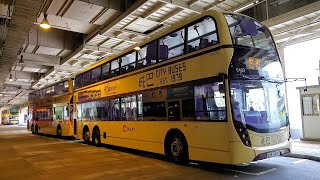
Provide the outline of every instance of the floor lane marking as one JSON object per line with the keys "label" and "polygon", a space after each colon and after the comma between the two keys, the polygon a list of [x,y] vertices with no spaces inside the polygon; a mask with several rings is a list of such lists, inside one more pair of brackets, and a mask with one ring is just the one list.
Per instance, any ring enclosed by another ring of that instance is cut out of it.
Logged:
{"label": "floor lane marking", "polygon": [[69,142],[84,142],[84,140],[69,140]]}
{"label": "floor lane marking", "polygon": [[302,163],[303,162],[308,160],[306,159],[302,159],[297,161],[291,162],[294,164]]}
{"label": "floor lane marking", "polygon": [[224,170],[236,172],[244,174],[252,175],[257,176],[263,175],[277,170],[277,168],[271,168],[271,169],[263,171],[257,173],[253,173],[244,171],[229,169],[224,169]]}
{"label": "floor lane marking", "polygon": [[36,144],[21,146],[13,146],[16,148],[23,148],[27,147],[42,146],[51,145],[55,144],[59,144],[74,143],[72,142],[65,141],[62,141],[58,142],[53,142],[47,143],[49,142],[45,143]]}

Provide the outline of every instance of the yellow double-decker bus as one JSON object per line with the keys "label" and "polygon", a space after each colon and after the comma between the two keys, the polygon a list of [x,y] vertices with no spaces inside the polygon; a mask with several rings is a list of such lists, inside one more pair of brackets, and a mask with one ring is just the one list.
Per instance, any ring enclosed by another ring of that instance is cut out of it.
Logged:
{"label": "yellow double-decker bus", "polygon": [[35,134],[42,133],[44,134],[55,135],[59,137],[64,136],[73,136],[73,115],[72,92],[73,82],[70,78],[69,80],[65,80],[43,88],[35,91],[29,94],[29,116],[31,120],[29,121],[27,126],[28,130]]}
{"label": "yellow double-decker bus", "polygon": [[19,123],[20,109],[19,107],[12,107],[12,108],[5,110],[2,111],[2,120],[1,124],[8,125],[17,125]]}
{"label": "yellow double-decker bus", "polygon": [[9,125],[10,124],[9,119],[9,112],[8,111],[10,110],[3,110],[1,113],[2,119],[1,120],[1,124],[5,125]]}
{"label": "yellow double-decker bus", "polygon": [[74,91],[74,103],[76,107],[75,136],[95,145],[103,143],[167,155],[174,162],[183,163],[194,160],[230,164],[238,164],[280,155],[290,151],[290,141],[289,128],[284,93],[284,78],[277,50],[270,32],[264,25],[249,17],[239,14],[225,13],[211,10],[173,26],[161,34],[138,46],[119,55],[104,60],[76,75]]}

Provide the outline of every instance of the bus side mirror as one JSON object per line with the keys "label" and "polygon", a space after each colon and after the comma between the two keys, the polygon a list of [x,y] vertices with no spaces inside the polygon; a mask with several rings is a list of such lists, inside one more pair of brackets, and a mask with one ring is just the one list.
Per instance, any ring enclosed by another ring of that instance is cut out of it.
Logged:
{"label": "bus side mirror", "polygon": [[224,84],[219,84],[218,86],[220,94],[221,93],[225,93],[225,89]]}

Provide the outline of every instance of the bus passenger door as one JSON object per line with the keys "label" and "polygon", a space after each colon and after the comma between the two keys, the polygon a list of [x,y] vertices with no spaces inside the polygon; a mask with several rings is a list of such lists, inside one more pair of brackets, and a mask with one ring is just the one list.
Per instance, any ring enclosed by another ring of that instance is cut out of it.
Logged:
{"label": "bus passenger door", "polygon": [[70,104],[70,109],[69,107],[70,111],[70,115],[69,113],[70,117],[70,121],[73,121],[73,134],[76,135],[77,133],[77,125],[76,114],[74,113],[75,111],[75,106],[72,104]]}
{"label": "bus passenger door", "polygon": [[171,121],[179,121],[180,119],[180,101],[171,101],[173,102],[168,102],[168,120]]}

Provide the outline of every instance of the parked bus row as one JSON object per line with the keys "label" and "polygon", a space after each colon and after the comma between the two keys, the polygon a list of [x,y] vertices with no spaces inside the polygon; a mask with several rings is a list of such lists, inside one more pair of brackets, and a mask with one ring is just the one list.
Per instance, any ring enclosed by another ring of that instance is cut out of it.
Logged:
{"label": "parked bus row", "polygon": [[174,25],[162,33],[141,44],[137,48],[128,50],[115,56],[105,59],[77,74],[74,79],[69,79],[41,89],[30,94],[29,100],[30,114],[32,118],[28,125],[28,129],[34,133],[42,133],[60,136],[72,136],[97,146],[102,143],[167,155],[174,162],[183,163],[193,160],[229,164],[237,164],[276,156],[290,151],[290,145],[289,124],[284,93],[284,79],[279,56],[274,41],[268,28],[252,18],[240,14],[226,13],[211,10],[202,14]]}

